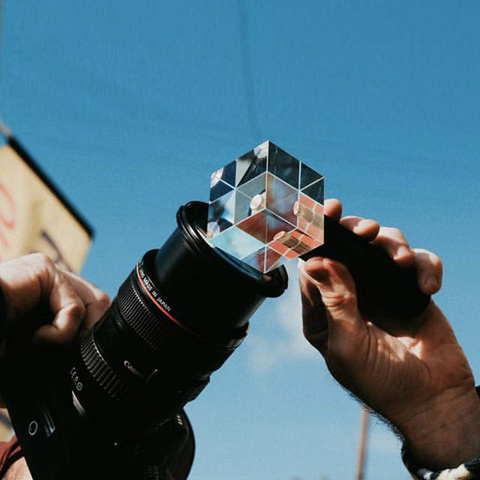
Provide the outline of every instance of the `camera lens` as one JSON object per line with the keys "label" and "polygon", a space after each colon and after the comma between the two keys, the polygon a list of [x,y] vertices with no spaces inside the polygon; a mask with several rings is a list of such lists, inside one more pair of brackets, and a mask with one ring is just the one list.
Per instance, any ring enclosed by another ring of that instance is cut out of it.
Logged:
{"label": "camera lens", "polygon": [[110,308],[85,339],[70,371],[74,404],[78,412],[94,422],[106,426],[102,429],[117,438],[127,435],[154,419],[159,422],[169,419],[187,403],[198,395],[209,381],[211,373],[219,368],[246,336],[249,318],[267,297],[280,296],[287,287],[287,276],[283,266],[267,274],[263,274],[211,247],[204,238],[208,205],[200,202],[192,202],[180,208],[177,217],[178,227],[160,249],[147,252],[120,288]]}

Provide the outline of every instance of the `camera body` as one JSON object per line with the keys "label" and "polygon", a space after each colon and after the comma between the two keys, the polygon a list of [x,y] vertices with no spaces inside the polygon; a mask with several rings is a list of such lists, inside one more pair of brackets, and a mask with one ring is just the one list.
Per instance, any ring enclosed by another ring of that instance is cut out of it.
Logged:
{"label": "camera body", "polygon": [[31,335],[20,329],[10,334],[3,368],[5,381],[3,391],[8,403],[13,425],[18,436],[34,480],[50,480],[92,478],[156,478],[181,480],[187,476],[193,457],[193,439],[191,427],[183,410],[184,405],[197,397],[209,381],[212,373],[221,367],[246,336],[250,317],[266,298],[280,296],[289,283],[283,267],[268,274],[262,274],[210,246],[204,238],[208,206],[200,202],[192,202],[180,208],[177,217],[178,227],[160,249],[147,252],[122,285],[110,308],[77,348],[59,351],[41,349],[31,346]]}

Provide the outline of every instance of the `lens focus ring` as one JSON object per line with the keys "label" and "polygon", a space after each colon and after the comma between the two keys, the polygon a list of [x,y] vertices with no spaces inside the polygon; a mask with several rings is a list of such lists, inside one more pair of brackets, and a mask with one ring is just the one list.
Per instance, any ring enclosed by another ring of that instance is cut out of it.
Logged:
{"label": "lens focus ring", "polygon": [[117,298],[119,311],[126,322],[142,339],[145,342],[156,351],[163,351],[167,338],[163,335],[159,320],[151,310],[147,306],[139,293],[135,284],[135,270],[121,286]]}
{"label": "lens focus ring", "polygon": [[159,358],[180,359],[180,363],[176,363],[178,368],[183,360],[192,371],[198,368],[205,373],[217,370],[233,352],[233,348],[217,346],[204,342],[191,332],[185,331],[159,310],[142,294],[142,287],[134,270],[120,288],[116,300],[119,313],[125,322],[140,338],[144,342],[154,349]]}
{"label": "lens focus ring", "polygon": [[103,389],[108,394],[114,399],[120,401],[127,395],[129,389],[127,385],[114,371],[107,363],[96,345],[92,331],[82,343],[81,350],[81,356],[86,367],[94,379]]}

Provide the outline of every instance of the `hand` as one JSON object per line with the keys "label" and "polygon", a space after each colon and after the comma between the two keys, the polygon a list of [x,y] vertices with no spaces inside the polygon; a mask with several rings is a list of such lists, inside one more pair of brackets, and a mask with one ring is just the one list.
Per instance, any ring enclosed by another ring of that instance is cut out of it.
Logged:
{"label": "hand", "polygon": [[[73,274],[59,270],[48,257],[42,254],[33,254],[0,264],[0,287],[5,298],[7,307],[6,316],[7,325],[22,321],[22,319],[42,302],[47,302],[51,310],[52,319],[51,323],[41,326],[34,334],[34,341],[39,344],[46,345],[65,345],[82,336],[98,321],[108,308],[110,303],[108,296],[97,288]],[[19,480],[31,480],[31,476],[24,459],[22,458],[12,464],[6,473],[5,478]],[[0,397],[0,407],[6,406]],[[0,342],[5,343],[7,338],[1,338]]]}
{"label": "hand", "polygon": [[4,476],[4,480],[33,480],[30,472],[27,465],[24,457],[17,460],[9,467]]}
{"label": "hand", "polygon": [[[366,404],[393,424],[404,437],[410,452],[424,466],[435,469],[456,465],[480,453],[480,402],[475,392],[472,372],[450,325],[433,301],[421,315],[401,324],[372,308],[370,312],[359,312],[355,285],[346,267],[330,259],[314,258],[301,265],[300,283],[302,292],[304,331],[307,338],[324,356],[329,370],[338,381]],[[400,230],[378,226],[377,222],[356,217],[346,217],[340,220],[342,207],[339,201],[326,201],[326,213],[359,235],[386,250],[398,264],[417,267],[419,286],[424,293],[433,294],[441,287],[442,263],[437,256],[425,250],[411,249]]]}
{"label": "hand", "polygon": [[7,323],[12,324],[19,321],[42,301],[48,302],[52,315],[52,322],[42,326],[35,332],[34,337],[35,342],[45,345],[59,345],[68,343],[78,336],[82,336],[103,315],[110,305],[110,301],[107,295],[94,286],[75,275],[58,269],[48,257],[42,254],[33,254],[0,264],[0,287],[4,294],[7,305]]}

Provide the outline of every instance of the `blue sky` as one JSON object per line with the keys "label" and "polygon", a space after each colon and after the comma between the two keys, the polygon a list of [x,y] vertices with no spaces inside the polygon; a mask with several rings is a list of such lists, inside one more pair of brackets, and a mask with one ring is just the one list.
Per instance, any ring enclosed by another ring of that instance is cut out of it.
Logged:
{"label": "blue sky", "polygon": [[[327,196],[342,198],[346,212],[363,215],[403,229],[413,245],[435,250],[445,261],[445,283],[437,301],[450,318],[478,377],[480,370],[478,303],[480,233],[479,228],[480,76],[480,5],[474,1],[452,2],[444,0],[269,1],[261,0],[94,1],[68,2],[49,0],[5,1],[0,79],[0,112],[3,119],[96,229],[96,239],[82,274],[112,295],[144,251],[161,245],[175,226],[175,210],[189,200],[207,200],[209,174],[268,138],[325,175]],[[306,480],[354,478],[360,421],[360,407],[330,379],[321,359],[301,338],[299,301],[293,264],[290,289],[282,299],[267,302],[251,321],[251,335],[188,410],[196,430],[198,451],[191,480]],[[398,444],[385,427],[373,421],[367,479],[408,478],[399,461]]]}

